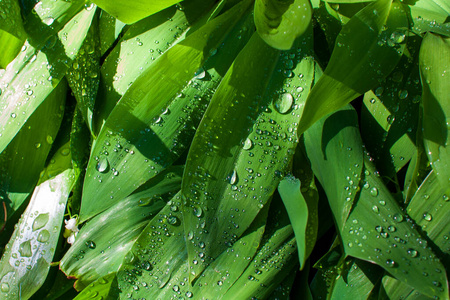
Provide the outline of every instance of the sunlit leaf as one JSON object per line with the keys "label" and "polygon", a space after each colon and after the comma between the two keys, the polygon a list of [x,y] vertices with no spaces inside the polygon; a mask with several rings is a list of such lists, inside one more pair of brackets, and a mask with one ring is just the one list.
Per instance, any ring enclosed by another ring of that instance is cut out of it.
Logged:
{"label": "sunlit leaf", "polygon": [[41,49],[36,49],[26,41],[24,49],[9,66],[5,73],[0,77],[0,107],[1,111],[0,118],[0,152],[2,152],[36,109],[46,98],[57,85],[64,75],[70,62],[75,58],[77,52],[80,47],[89,27],[95,11],[83,10],[67,23],[59,33],[50,37],[45,47]]}
{"label": "sunlit leaf", "polygon": [[181,1],[177,0],[150,0],[152,1],[144,0],[117,0],[113,1],[105,0],[93,0],[94,3],[107,12],[111,15],[125,23],[130,24],[138,21],[146,17],[156,13],[160,11]]}
{"label": "sunlit leaf", "polygon": [[391,3],[391,0],[379,0],[367,6],[355,15],[342,29],[337,39],[336,44],[324,74],[311,92],[305,105],[305,111],[299,125],[299,132],[303,132],[311,125],[322,117],[342,107],[358,96],[377,85],[379,81],[388,75],[399,61],[405,46],[405,34],[408,24],[406,13],[398,2]]}
{"label": "sunlit leaf", "polygon": [[382,279],[382,289],[381,294],[388,299],[393,299],[416,300],[430,300],[435,298],[425,296],[418,292],[406,284],[400,281],[389,275],[385,275]]}
{"label": "sunlit leaf", "polygon": [[[146,181],[174,162],[189,144],[204,107],[222,77],[212,78],[206,77],[206,71],[202,70],[198,75],[196,73],[208,57],[212,55],[228,32],[238,20],[236,13],[248,6],[249,2],[242,2],[238,6],[208,23],[160,57],[140,76],[122,98],[105,123],[93,148],[92,155],[88,166],[80,215],[82,221],[86,220],[122,199]],[[233,59],[236,49],[232,48],[221,48],[217,54],[217,60],[207,67],[217,68],[217,76],[231,65],[229,54]],[[200,90],[206,102],[202,102],[198,94]],[[192,77],[197,77],[205,82],[198,82]],[[208,36],[209,40],[205,39],[204,35]]]}
{"label": "sunlit leaf", "polygon": [[450,231],[450,224],[447,220],[450,203],[450,200],[447,187],[441,185],[436,175],[434,170],[432,170],[417,191],[407,207],[407,213],[426,234],[441,251],[448,254],[450,253],[448,238]]}
{"label": "sunlit leaf", "polygon": [[[195,238],[187,243],[190,265],[192,269],[192,281],[216,257],[230,245],[245,231],[259,211],[267,202],[287,168],[298,140],[295,129],[314,76],[314,63],[310,56],[305,56],[310,50],[309,37],[298,41],[299,46],[290,51],[281,53],[265,44],[256,33],[238,56],[219,86],[197,131],[188,155],[184,177],[182,191],[186,201],[183,208],[185,213],[185,230],[187,235],[192,234]],[[204,229],[210,233],[203,238],[205,248],[200,248],[196,239],[202,235]],[[191,262],[201,252],[205,252],[205,257],[195,265]]]}
{"label": "sunlit leaf", "polygon": [[76,179],[73,172],[69,148],[67,143],[57,152],[41,178],[40,182],[35,189],[28,206],[21,218],[4,252],[0,262],[0,294],[2,299],[27,299],[36,292],[43,283],[48,273],[59,237],[67,199]]}
{"label": "sunlit leaf", "polygon": [[74,300],[102,300],[117,299],[117,294],[118,292],[116,274],[114,273],[110,273],[100,278],[91,284],[74,298]]}
{"label": "sunlit leaf", "polygon": [[168,195],[174,194],[181,188],[181,176],[183,168],[171,168],[149,181],[141,189],[92,219],[86,225],[82,227],[76,238],[75,242],[66,253],[61,261],[60,268],[66,275],[77,279],[76,285],[77,289],[82,289],[90,283],[109,273],[118,271],[126,253],[130,250],[136,239],[148,222],[159,210],[165,206]]}
{"label": "sunlit leaf", "polygon": [[254,15],[257,32],[266,43],[274,48],[281,50],[288,50],[293,46],[295,39],[305,33],[310,24],[312,15],[312,9],[309,0],[289,0],[285,1],[267,0],[256,0],[255,2]]}
{"label": "sunlit leaf", "polygon": [[19,52],[26,38],[26,34],[23,25],[20,13],[20,8],[17,1],[13,0],[5,0],[0,2],[0,54],[0,69],[6,67],[14,58]]}
{"label": "sunlit leaf", "polygon": [[2,171],[0,174],[0,192],[1,198],[5,203],[9,217],[15,212],[30,195],[39,179],[39,175],[44,168],[48,155],[59,128],[63,116],[65,96],[67,86],[66,82],[61,82],[43,102],[36,110],[34,114],[28,119],[23,127],[0,155],[0,167]]}
{"label": "sunlit leaf", "polygon": [[435,174],[442,186],[447,188],[446,192],[450,194],[450,129],[449,125],[450,115],[450,87],[448,77],[450,73],[450,38],[445,38],[429,33],[424,38],[421,46],[419,59],[422,85],[423,91],[422,97],[423,113],[423,133],[424,143],[427,155]]}

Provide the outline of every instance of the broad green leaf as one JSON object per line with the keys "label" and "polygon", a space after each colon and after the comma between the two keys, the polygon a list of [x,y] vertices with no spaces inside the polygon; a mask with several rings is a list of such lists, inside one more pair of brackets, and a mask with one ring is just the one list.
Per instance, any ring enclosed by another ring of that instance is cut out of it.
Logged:
{"label": "broad green leaf", "polygon": [[348,106],[327,118],[323,125],[323,131],[309,130],[305,132],[305,144],[307,151],[307,155],[311,162],[314,174],[319,180],[325,189],[331,209],[333,212],[338,228],[342,229],[347,221],[348,216],[352,208],[354,202],[357,198],[363,165],[363,155],[362,144],[357,125],[357,117],[353,110]]}
{"label": "broad green leaf", "polygon": [[222,299],[249,299],[253,298],[260,299],[265,299],[297,265],[296,242],[293,236],[293,231],[290,225],[280,224],[262,245],[246,270],[225,294]]}
{"label": "broad green leaf", "polygon": [[331,292],[327,299],[334,299],[338,300],[343,299],[368,299],[373,290],[381,279],[384,272],[377,266],[367,262],[352,258],[346,262],[347,273],[338,275],[331,288]]}
{"label": "broad green leaf", "polygon": [[57,85],[66,72],[68,65],[75,57],[77,52],[80,47],[89,27],[95,10],[83,10],[69,21],[59,33],[50,37],[45,47],[41,49],[36,49],[26,41],[22,52],[13,60],[4,74],[0,77],[0,152],[2,152],[22,127],[26,121],[36,109],[47,97]]}
{"label": "broad green leaf", "polygon": [[322,117],[342,107],[358,96],[373,88],[381,80],[391,72],[400,59],[405,45],[405,32],[408,26],[407,16],[400,3],[387,0],[379,0],[367,6],[355,15],[351,19],[342,29],[338,37],[328,65],[323,75],[311,92],[305,105],[305,111],[299,125],[300,134]]}
{"label": "broad green leaf", "polygon": [[[161,56],[141,75],[124,95],[107,120],[93,148],[85,180],[83,200],[80,214],[81,222],[88,219],[119,201],[149,179],[174,162],[191,141],[193,134],[211,95],[240,47],[238,27],[230,37],[229,47],[218,48],[221,41],[238,21],[238,12],[247,8],[250,2],[241,2],[238,6],[205,25]],[[214,49],[220,49],[211,58],[210,65],[204,65],[206,59],[215,53]],[[200,72],[195,74],[202,66],[207,67]],[[210,39],[205,39],[204,34]]]}
{"label": "broad green leaf", "polygon": [[[426,233],[429,239],[444,253],[450,254],[448,238],[450,230],[450,224],[448,221],[448,211],[450,204],[450,199],[447,188],[441,185],[433,169],[420,186],[408,205],[407,210],[408,215],[414,220],[417,225],[421,227],[422,231]],[[416,253],[417,257],[422,255],[420,251]]]}
{"label": "broad green leaf", "polygon": [[144,0],[117,0],[113,1],[107,0],[93,0],[94,3],[114,17],[125,23],[130,24],[134,23],[146,17],[156,13],[181,1],[178,0],[150,0],[152,1]]}
{"label": "broad green leaf", "polygon": [[449,123],[450,121],[450,87],[448,77],[450,73],[450,38],[445,38],[429,33],[424,38],[421,46],[419,58],[420,69],[423,93],[422,94],[423,116],[423,132],[424,144],[428,158],[435,173],[442,186],[446,188],[446,192],[450,193],[450,131]]}
{"label": "broad green leaf", "polygon": [[406,284],[400,281],[389,275],[385,275],[382,279],[382,289],[381,293],[384,295],[385,299],[394,299],[415,300],[430,300],[436,298],[428,297],[418,292]]}
{"label": "broad green leaf", "polygon": [[92,283],[85,289],[74,298],[74,300],[108,300],[117,299],[118,288],[117,285],[116,273],[114,272],[102,277]]}
{"label": "broad green leaf", "polygon": [[297,38],[306,32],[310,24],[312,16],[312,8],[309,0],[290,0],[286,1],[268,0],[256,0],[254,7],[254,18],[257,31],[260,36],[267,44],[276,49],[283,50],[288,50],[293,46],[296,39]]}
{"label": "broad green leaf", "polygon": [[317,231],[317,217],[314,221],[314,218],[310,219],[310,216],[313,217],[313,211],[309,212],[309,206],[313,206],[315,204],[315,212],[317,216],[317,203],[308,203],[302,194],[300,187],[300,180],[292,177],[287,176],[281,181],[278,187],[278,191],[285,206],[295,234],[296,239],[300,265],[301,270],[304,266],[315,244]]}
{"label": "broad green leaf", "polygon": [[421,91],[418,67],[418,51],[421,41],[421,37],[409,37],[407,46],[408,54],[403,56],[394,71],[374,89],[365,93],[361,113],[361,134],[367,150],[374,159],[377,168],[383,176],[394,178],[396,173],[408,163],[415,151],[416,135],[419,116],[419,104],[421,96]]}
{"label": "broad green leaf", "polygon": [[354,3],[364,3],[378,1],[376,0],[324,0],[325,2],[332,3],[339,3],[343,4]]}
{"label": "broad green leaf", "polygon": [[[135,80],[142,74],[163,54],[174,45],[185,38],[188,31],[192,30],[192,23],[198,24],[197,19],[209,9],[211,4],[211,0],[207,2],[203,0],[188,0],[183,3],[183,10],[180,10],[175,7],[171,7],[130,26],[124,35],[108,56],[102,66],[101,71],[102,83],[99,88],[99,96],[96,115],[97,121],[96,127],[100,127],[106,119],[119,100],[125,93]],[[200,10],[198,6],[199,1],[203,2]]]}
{"label": "broad green leaf", "polygon": [[[183,217],[179,210],[182,198],[178,194],[148,225],[138,239],[130,252],[126,257],[125,262],[118,274],[119,285],[121,292],[136,297],[142,296],[154,299],[169,299],[173,297],[202,298],[209,298],[220,299],[225,292],[232,286],[250,264],[252,259],[257,251],[266,225],[268,207],[261,212],[244,236],[237,241],[234,245],[224,252],[208,267],[200,278],[192,285],[188,283],[189,269],[183,231]],[[167,220],[176,220],[175,224]],[[165,251],[160,251],[163,246]]]}
{"label": "broad green leaf", "polygon": [[[44,168],[49,152],[58,131],[63,115],[67,83],[62,81],[43,102],[36,110],[34,114],[28,119],[23,127],[0,155],[0,167],[2,171],[0,174],[0,194],[4,202],[8,212],[8,218],[15,212],[30,195],[39,179],[39,175]],[[1,223],[4,219],[2,215]]]}
{"label": "broad green leaf", "polygon": [[126,24],[115,18],[109,14],[105,11],[101,11],[99,19],[98,28],[99,33],[100,51],[102,57],[110,48],[119,36],[124,28]]}
{"label": "broad green leaf", "polygon": [[62,259],[60,265],[61,270],[69,277],[77,279],[76,288],[80,290],[92,282],[109,273],[118,271],[125,255],[131,248],[137,238],[152,217],[166,204],[163,200],[180,190],[182,169],[178,167],[169,169],[151,180],[134,193],[95,217],[82,227],[76,238],[75,243],[71,246]]}
{"label": "broad green leaf", "polygon": [[43,283],[48,273],[59,237],[68,196],[76,179],[71,166],[71,159],[69,147],[66,143],[54,156],[34,191],[29,204],[21,218],[7,246],[0,262],[0,294],[2,299],[27,299],[36,292]]}
{"label": "broad green leaf", "polygon": [[437,0],[419,0],[407,4],[410,4],[409,8],[411,16],[411,30],[417,34],[421,34],[429,31],[447,36],[450,36],[450,25],[447,21],[450,15],[450,9],[449,4],[445,3],[445,1]]}
{"label": "broad green leaf", "polygon": [[[186,200],[183,206],[185,217],[185,232],[195,237],[187,243],[191,273],[191,280],[195,279],[209,263],[230,245],[247,229],[259,211],[267,202],[287,168],[298,140],[295,129],[314,76],[314,62],[307,54],[310,50],[310,36],[298,40],[293,50],[281,53],[270,47],[255,33],[244,49],[240,52],[216,91],[197,131],[188,154],[183,180],[182,193]],[[199,247],[197,239],[203,236],[204,229],[210,233],[202,239],[205,244],[204,248]],[[201,253],[205,253],[205,257],[194,265],[191,261]]]}
{"label": "broad green leaf", "polygon": [[17,55],[22,47],[26,38],[26,34],[24,28],[20,12],[20,8],[17,0],[5,0],[0,2],[0,69],[4,69]]}
{"label": "broad green leaf", "polygon": [[[342,211],[331,202],[331,206],[340,230],[340,234],[346,255],[376,263],[399,280],[406,283],[425,295],[442,297],[448,294],[446,275],[444,271],[436,272],[435,269],[444,270],[445,268],[414,227],[406,220],[406,216],[379,177],[377,172],[366,156],[361,181],[349,175],[350,180],[359,182],[356,186],[357,197],[343,227],[339,226],[339,220],[342,216]],[[356,149],[362,149],[362,142],[352,134],[353,126],[357,126],[356,115],[352,110],[341,110],[320,121],[305,133],[305,144],[314,170],[329,199],[334,199],[342,190],[351,189],[349,184],[342,184],[338,190],[333,186],[333,181],[342,176],[342,171],[331,168],[327,170],[327,176],[315,170],[323,170],[327,164],[327,160],[331,158],[335,161],[347,160],[348,155],[343,153],[339,156],[333,157],[329,156],[330,151],[344,147],[351,141],[356,144]],[[346,111],[352,114],[347,118],[341,114]],[[422,254],[415,256],[416,251]],[[439,287],[432,282],[440,283]],[[337,135],[332,134],[339,131]],[[326,137],[331,135],[331,139]]]}
{"label": "broad green leaf", "polygon": [[73,61],[66,74],[69,85],[77,101],[78,106],[86,123],[91,131],[93,131],[93,113],[95,101],[100,80],[100,56],[99,39],[96,18],[92,23],[84,41],[76,57]]}

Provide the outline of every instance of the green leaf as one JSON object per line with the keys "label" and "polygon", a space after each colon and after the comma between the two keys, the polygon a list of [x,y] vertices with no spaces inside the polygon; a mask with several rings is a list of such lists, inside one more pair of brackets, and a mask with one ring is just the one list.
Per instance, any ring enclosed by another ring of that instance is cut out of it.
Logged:
{"label": "green leaf", "polygon": [[303,269],[306,261],[313,249],[315,244],[317,232],[317,218],[310,221],[310,216],[313,217],[313,212],[309,212],[309,206],[315,205],[315,213],[317,217],[317,203],[309,203],[303,196],[300,190],[300,180],[293,177],[286,177],[279,183],[278,190],[288,213],[294,232],[296,239],[300,265],[300,269]]}
{"label": "green leaf", "polygon": [[75,58],[76,54],[82,43],[89,27],[95,10],[83,10],[70,20],[58,34],[50,37],[45,47],[41,49],[36,49],[26,41],[24,49],[9,66],[5,73],[0,77],[0,107],[2,108],[0,116],[0,152],[2,152],[22,127],[26,121],[36,109],[47,97],[57,85],[64,75],[71,60]]}
{"label": "green leaf", "polygon": [[154,0],[150,1],[146,0],[117,0],[113,1],[105,0],[93,0],[94,3],[114,17],[125,23],[130,24],[134,23],[146,17],[156,13],[179,2],[179,0]]}
{"label": "green leaf", "polygon": [[385,275],[382,279],[382,294],[388,299],[393,299],[416,300],[430,300],[435,298],[425,296],[412,288],[406,284],[400,281],[389,275]]}
{"label": "green leaf", "polygon": [[283,1],[269,0],[256,0],[254,8],[254,16],[256,28],[258,33],[267,44],[276,49],[283,50],[288,50],[293,46],[295,39],[305,33],[310,25],[312,14],[312,9],[309,0],[287,0]]}
{"label": "green leaf", "polygon": [[401,5],[397,2],[391,3],[391,0],[379,0],[367,6],[355,15],[342,29],[337,39],[336,44],[324,74],[311,92],[305,105],[305,110],[299,125],[300,134],[322,117],[342,107],[358,96],[373,88],[385,77],[391,72],[400,59],[404,48],[405,33],[408,26],[407,16]]}
{"label": "green leaf", "polygon": [[0,194],[7,208],[8,218],[17,210],[30,195],[39,179],[39,175],[44,168],[47,158],[61,123],[63,115],[65,98],[67,87],[66,82],[61,82],[51,93],[28,119],[23,127],[0,155],[0,168],[2,171],[0,174]]}
{"label": "green leaf", "polygon": [[93,132],[93,114],[95,101],[100,80],[100,53],[97,21],[94,19],[91,25],[84,41],[77,55],[66,74],[66,77],[73,94],[77,100],[78,106],[89,129]]}
{"label": "green leaf", "polygon": [[100,278],[91,284],[74,298],[74,300],[108,300],[117,299],[118,290],[117,283],[116,273],[110,273]]}
{"label": "green leaf", "polygon": [[[342,151],[340,156],[330,156],[333,150],[342,148],[350,142],[355,143],[355,149],[362,152],[362,144],[359,138],[351,133],[357,125],[356,116],[353,110],[339,111],[322,120],[305,132],[305,144],[313,169],[326,193],[339,228],[343,246],[346,254],[357,258],[376,263],[399,280],[408,284],[423,294],[430,296],[444,297],[448,294],[445,268],[414,227],[406,220],[406,216],[380,178],[367,157],[364,160],[364,168],[360,179],[349,174],[347,179],[357,183],[353,186],[348,182],[336,188],[333,183],[338,178],[344,177],[348,167],[342,170],[333,168],[325,169],[329,159],[333,159],[334,165],[338,161],[348,160],[348,154]],[[342,217],[343,205],[337,206],[332,202],[341,192],[348,189],[358,195],[343,227],[339,223]],[[352,115],[344,116],[342,112],[347,112]],[[438,287],[432,282],[439,282]],[[416,251],[422,255],[415,256]],[[315,170],[323,170],[322,173]]]}
{"label": "green leaf", "polygon": [[[188,31],[190,32],[194,30],[193,23],[197,26],[204,23],[205,15],[200,21],[196,21],[210,8],[210,0],[190,0],[184,2],[183,10],[180,10],[175,7],[171,7],[130,26],[123,36],[108,56],[102,66],[101,71],[102,83],[99,88],[99,97],[97,105],[96,118],[96,133],[114,108],[118,101],[130,87],[137,78],[142,74],[163,54],[169,50],[172,46],[185,39]],[[198,8],[198,1],[202,2],[201,9]],[[117,37],[118,27],[114,36]]]}
{"label": "green leaf", "polygon": [[444,253],[450,254],[450,249],[448,246],[448,237],[450,230],[450,224],[448,221],[447,223],[450,200],[447,187],[441,185],[436,175],[433,169],[420,186],[408,205],[407,210],[406,210],[408,214],[422,230],[439,249]]}
{"label": "green leaf", "polygon": [[362,144],[357,125],[357,117],[352,108],[348,106],[329,116],[323,123],[323,131],[319,131],[311,129],[306,131],[304,135],[308,158],[310,159],[314,173],[324,187],[328,198],[328,201],[335,217],[338,228],[342,229],[347,221],[348,216],[352,208],[353,203],[357,198],[363,165],[363,157]]}
{"label": "green leaf", "polygon": [[22,47],[27,36],[24,29],[19,6],[18,1],[14,0],[5,0],[0,2],[0,54],[0,69],[5,69],[8,64],[16,57]]}
{"label": "green leaf", "polygon": [[[193,134],[211,95],[239,49],[239,39],[236,44],[228,43],[231,48],[219,48],[218,53],[212,56],[211,65],[204,65],[206,59],[217,50],[220,42],[238,21],[238,12],[244,13],[250,2],[242,2],[238,6],[205,25],[161,56],[140,76],[121,99],[105,123],[93,148],[85,180],[83,200],[80,215],[81,221],[85,221],[128,195],[146,181],[174,162],[191,141]],[[236,41],[239,29],[236,30],[231,37],[231,41]],[[195,74],[202,66],[207,67],[200,72]],[[205,39],[204,34],[210,39]]]}
{"label": "green leaf", "polygon": [[[250,41],[237,57],[216,91],[197,131],[188,154],[182,189],[183,196],[186,200],[183,207],[185,215],[185,231],[188,236],[192,234],[195,238],[187,243],[191,271],[191,280],[195,279],[208,264],[238,238],[249,226],[258,212],[267,202],[287,168],[298,140],[295,128],[299,120],[303,103],[309,91],[314,75],[314,63],[311,57],[306,56],[311,47],[309,36],[302,40],[291,51],[280,53],[267,44],[255,33]],[[210,233],[201,239],[205,244],[204,248],[199,247],[196,239],[202,237],[204,229]],[[192,262],[202,251],[206,257],[193,266]]]}
{"label": "green leaf", "polygon": [[33,194],[29,204],[21,218],[7,246],[0,262],[0,294],[3,299],[27,299],[36,292],[44,282],[50,267],[60,234],[62,222],[68,197],[76,178],[71,167],[71,156],[67,143],[57,152],[48,166]]}
{"label": "green leaf", "polygon": [[422,94],[423,116],[423,132],[424,144],[428,158],[435,173],[442,186],[447,188],[446,192],[450,194],[450,155],[449,138],[450,130],[449,124],[450,116],[450,87],[447,77],[450,72],[450,62],[448,58],[450,55],[450,38],[445,38],[429,33],[424,38],[420,49],[419,60],[423,93]]}
{"label": "green leaf", "polygon": [[107,52],[117,39],[123,30],[126,24],[115,18],[109,14],[105,11],[101,11],[99,19],[98,27],[99,35],[100,49],[101,57]]}
{"label": "green leaf", "polygon": [[419,46],[422,39],[416,36],[408,37],[407,55],[403,55],[399,63],[392,73],[375,88],[364,95],[363,106],[361,110],[361,134],[367,150],[374,159],[377,168],[383,176],[394,178],[396,173],[409,162],[415,151],[416,135],[419,116],[419,104],[421,97],[421,88],[419,84],[418,55]]}
{"label": "green leaf", "polygon": [[182,167],[168,169],[142,186],[139,190],[94,218],[81,228],[74,243],[65,254],[60,263],[61,270],[69,277],[77,279],[76,288],[82,289],[92,282],[109,273],[118,271],[125,255],[131,248],[137,238],[152,217],[166,204],[163,200],[180,190]]}

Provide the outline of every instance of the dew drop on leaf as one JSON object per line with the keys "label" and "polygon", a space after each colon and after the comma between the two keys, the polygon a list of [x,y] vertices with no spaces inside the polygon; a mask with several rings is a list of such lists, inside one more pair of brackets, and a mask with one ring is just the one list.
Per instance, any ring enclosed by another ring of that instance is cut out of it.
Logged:
{"label": "dew drop on leaf", "polygon": [[50,234],[48,230],[44,229],[45,230],[40,231],[37,238],[38,242],[44,243],[48,241],[50,237]]}
{"label": "dew drop on leaf", "polygon": [[19,247],[19,252],[22,257],[31,257],[32,255],[31,244],[30,240],[28,240],[23,242],[22,242]]}
{"label": "dew drop on leaf", "polygon": [[5,293],[9,292],[10,288],[8,283],[5,282],[1,284],[0,289],[1,291]]}
{"label": "dew drop on leaf", "polygon": [[88,248],[91,249],[95,249],[96,247],[95,241],[94,243],[92,240],[87,240],[89,241],[85,241],[87,242],[85,243]]}
{"label": "dew drop on leaf", "polygon": [[375,187],[373,187],[370,191],[370,195],[374,197],[378,196],[378,189]]}
{"label": "dew drop on leaf", "polygon": [[276,110],[277,111],[282,114],[286,114],[291,108],[293,104],[294,100],[292,95],[289,93],[285,93],[280,96],[281,97],[276,98],[274,102],[274,106]]}
{"label": "dew drop on leaf", "polygon": [[409,256],[414,258],[418,256],[418,254],[419,254],[417,250],[411,248],[407,250],[407,252]]}
{"label": "dew drop on leaf", "polygon": [[250,138],[247,138],[244,143],[243,148],[245,150],[249,150],[253,147],[253,143]]}
{"label": "dew drop on leaf", "polygon": [[423,219],[429,222],[432,221],[432,215],[429,213],[424,213],[423,215]]}
{"label": "dew drop on leaf", "polygon": [[391,259],[387,259],[386,261],[386,265],[391,268],[393,268],[397,266],[395,261]]}
{"label": "dew drop on leaf", "polygon": [[47,223],[49,219],[49,213],[44,213],[46,214],[39,214],[35,219],[32,225],[32,230],[35,231],[44,227]]}
{"label": "dew drop on leaf", "polygon": [[96,168],[98,172],[103,173],[107,172],[109,167],[109,162],[107,158],[105,157],[101,157],[97,164]]}

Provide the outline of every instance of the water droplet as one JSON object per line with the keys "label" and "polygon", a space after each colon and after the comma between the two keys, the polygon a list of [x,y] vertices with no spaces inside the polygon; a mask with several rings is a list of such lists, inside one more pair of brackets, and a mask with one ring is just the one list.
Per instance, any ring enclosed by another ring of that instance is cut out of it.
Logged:
{"label": "water droplet", "polygon": [[419,254],[417,250],[411,248],[407,250],[407,254],[412,257],[417,257]]}
{"label": "water droplet", "polygon": [[282,114],[286,114],[291,108],[293,104],[294,100],[292,95],[289,93],[285,93],[280,96],[281,97],[276,98],[274,102],[274,106],[277,111]]}
{"label": "water droplet", "polygon": [[38,236],[37,238],[38,242],[44,243],[48,241],[50,237],[50,234],[48,230],[45,229],[40,231]]}
{"label": "water droplet", "polygon": [[388,45],[391,46],[395,46],[393,45],[399,44],[403,42],[404,42],[406,37],[404,33],[396,31],[394,31],[391,35],[388,41]]}
{"label": "water droplet", "polygon": [[52,143],[53,145],[54,140],[53,142],[53,137],[49,135],[47,135],[46,140],[47,143],[51,145]]}
{"label": "water droplet", "polygon": [[173,289],[174,292],[178,292],[180,289],[178,285],[174,285],[172,289]]}
{"label": "water droplet", "polygon": [[109,162],[107,158],[103,156],[104,157],[101,157],[96,166],[97,171],[101,173],[104,173],[108,171],[109,167]]}
{"label": "water droplet", "polygon": [[193,208],[193,212],[194,216],[199,217],[201,217],[203,212],[200,206],[195,205]]}
{"label": "water droplet", "polygon": [[47,223],[49,219],[49,213],[45,213],[43,214],[39,214],[35,219],[32,225],[32,230],[35,231],[44,227]]}
{"label": "water droplet", "polygon": [[176,216],[169,216],[168,219],[167,218],[169,224],[173,225],[177,225],[179,224],[179,220],[178,219]]}
{"label": "water droplet", "polygon": [[250,150],[253,146],[253,141],[252,143],[251,139],[247,138],[244,143],[243,148],[245,150]]}
{"label": "water droplet", "polygon": [[96,247],[96,245],[94,241],[90,240],[89,240],[85,242],[85,245],[90,249],[95,249]]}
{"label": "water droplet", "polygon": [[378,87],[375,91],[375,95],[379,97],[383,94],[384,90],[384,88],[382,87]]}
{"label": "water droplet", "polygon": [[191,298],[192,298],[193,294],[193,293],[189,291],[187,292],[186,293],[186,297]]}
{"label": "water droplet", "polygon": [[399,99],[403,100],[407,98],[408,96],[408,91],[406,90],[400,90],[398,93],[398,95]]}
{"label": "water droplet", "polygon": [[392,125],[393,124],[395,120],[395,116],[393,115],[389,115],[386,120],[387,120],[388,124]]}
{"label": "water droplet", "polygon": [[372,210],[376,213],[380,212],[379,211],[379,209],[375,204],[372,208]]}
{"label": "water droplet", "polygon": [[378,196],[378,189],[375,187],[373,187],[370,191],[370,195],[374,197]]}
{"label": "water droplet", "polygon": [[402,222],[404,218],[403,215],[399,214],[400,213],[395,213],[393,216],[394,221],[398,223],[401,223]]}
{"label": "water droplet", "polygon": [[389,259],[385,261],[387,262],[386,263],[387,267],[393,268],[397,266],[396,262],[394,260],[390,259]]}
{"label": "water droplet", "polygon": [[223,282],[219,280],[217,283],[217,285],[222,286],[223,284]]}
{"label": "water droplet", "polygon": [[236,170],[233,170],[233,172],[230,178],[230,184],[232,185],[236,184],[238,180],[238,176]]}
{"label": "water droplet", "polygon": [[11,113],[10,117],[11,115],[11,118],[16,118],[16,114],[15,113]]}
{"label": "water droplet", "polygon": [[55,19],[51,17],[48,17],[44,19],[43,22],[45,24],[49,26],[52,25],[55,20]]}
{"label": "water droplet", "polygon": [[426,213],[423,214],[423,219],[427,221],[432,221],[432,216],[431,214],[426,212]]}
{"label": "water droplet", "polygon": [[69,148],[65,148],[61,150],[61,155],[66,156],[70,154],[70,149]]}
{"label": "water droplet", "polygon": [[28,240],[26,241],[21,243],[18,250],[21,256],[24,257],[31,257],[32,255],[31,244],[30,240]]}
{"label": "water droplet", "polygon": [[1,291],[5,293],[9,292],[10,288],[8,283],[5,282],[1,284],[0,289]]}

